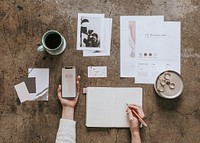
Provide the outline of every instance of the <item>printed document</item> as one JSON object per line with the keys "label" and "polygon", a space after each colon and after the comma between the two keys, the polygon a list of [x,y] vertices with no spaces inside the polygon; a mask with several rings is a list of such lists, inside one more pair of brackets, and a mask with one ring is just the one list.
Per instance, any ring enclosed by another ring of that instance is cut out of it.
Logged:
{"label": "printed document", "polygon": [[164,21],[164,16],[121,16],[120,19],[120,77],[135,77],[135,50],[136,46],[135,39],[137,39],[136,35],[135,31],[136,33],[135,25],[136,21]]}
{"label": "printed document", "polygon": [[173,70],[179,73],[180,73],[180,38],[180,22],[143,22],[139,21],[141,22],[136,22],[136,56],[136,63],[135,68],[136,74],[135,83],[153,84],[160,73],[166,70]]}

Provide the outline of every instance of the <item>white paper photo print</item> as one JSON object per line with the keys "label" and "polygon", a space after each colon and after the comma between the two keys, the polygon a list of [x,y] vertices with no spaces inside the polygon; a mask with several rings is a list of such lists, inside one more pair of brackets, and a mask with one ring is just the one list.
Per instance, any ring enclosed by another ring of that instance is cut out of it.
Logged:
{"label": "white paper photo print", "polygon": [[77,33],[77,50],[101,50],[103,45],[104,31],[104,14],[89,14],[79,13],[78,16]]}

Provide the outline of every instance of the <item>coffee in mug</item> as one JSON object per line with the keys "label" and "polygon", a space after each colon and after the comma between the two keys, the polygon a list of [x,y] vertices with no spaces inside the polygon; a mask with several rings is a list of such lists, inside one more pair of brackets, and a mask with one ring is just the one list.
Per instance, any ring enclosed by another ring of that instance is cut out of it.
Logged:
{"label": "coffee in mug", "polygon": [[42,45],[39,46],[38,49],[39,52],[47,51],[49,54],[54,55],[58,55],[60,54],[65,50],[66,46],[66,41],[65,39],[58,31],[54,30],[50,30],[48,31],[43,35],[42,40]]}

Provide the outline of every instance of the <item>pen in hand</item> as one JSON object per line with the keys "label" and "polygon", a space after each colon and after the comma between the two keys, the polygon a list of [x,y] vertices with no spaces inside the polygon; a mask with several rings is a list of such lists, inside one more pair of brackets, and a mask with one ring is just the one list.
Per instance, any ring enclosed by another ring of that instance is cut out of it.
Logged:
{"label": "pen in hand", "polygon": [[135,116],[146,128],[148,126],[146,122],[139,116],[137,112],[126,103],[126,104],[131,111],[134,116],[135,114]]}

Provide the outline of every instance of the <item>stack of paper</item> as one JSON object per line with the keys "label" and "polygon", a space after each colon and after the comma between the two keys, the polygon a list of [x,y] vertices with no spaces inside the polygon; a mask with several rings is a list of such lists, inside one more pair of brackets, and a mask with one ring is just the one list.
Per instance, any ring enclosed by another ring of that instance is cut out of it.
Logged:
{"label": "stack of paper", "polygon": [[79,13],[78,15],[77,34],[77,50],[83,50],[83,56],[110,56],[111,34],[112,24],[112,19],[110,18],[104,18],[104,14],[91,14]]}
{"label": "stack of paper", "polygon": [[28,78],[22,78],[20,83],[14,86],[21,103],[27,101],[27,100],[31,101],[38,100],[47,101],[48,99],[49,80],[49,69],[43,68],[29,68],[28,71]]}
{"label": "stack of paper", "polygon": [[120,77],[135,77],[135,83],[140,83],[153,84],[157,76],[162,72],[166,70],[172,70],[176,71],[180,74],[180,22],[165,22],[163,16],[121,16],[120,19],[120,62]]}

